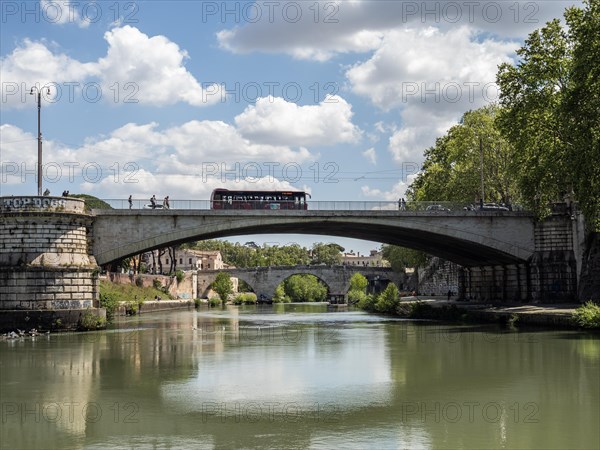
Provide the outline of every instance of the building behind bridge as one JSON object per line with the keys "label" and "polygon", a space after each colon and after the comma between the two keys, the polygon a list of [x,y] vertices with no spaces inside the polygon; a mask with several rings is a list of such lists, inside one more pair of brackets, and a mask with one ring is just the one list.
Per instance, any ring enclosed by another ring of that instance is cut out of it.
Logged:
{"label": "building behind bridge", "polygon": [[345,265],[357,266],[370,267],[390,267],[390,263],[383,258],[383,252],[380,250],[371,250],[369,255],[361,255],[360,252],[356,253],[352,252],[348,253],[343,253],[342,258],[342,264]]}
{"label": "building behind bridge", "polygon": [[[220,251],[195,250],[191,249],[175,249],[176,266],[177,270],[189,271],[190,270],[220,270],[232,267],[224,263]],[[158,260],[159,258],[155,251],[155,257],[153,258],[151,253],[147,253],[145,257],[146,262],[149,273],[159,273],[160,264]],[[164,271],[170,267],[171,261],[171,256],[168,251],[160,256],[160,262]]]}

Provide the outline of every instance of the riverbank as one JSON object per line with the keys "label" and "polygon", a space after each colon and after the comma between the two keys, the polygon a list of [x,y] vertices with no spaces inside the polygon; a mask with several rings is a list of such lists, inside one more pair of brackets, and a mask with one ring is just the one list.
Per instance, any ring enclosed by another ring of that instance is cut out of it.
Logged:
{"label": "riverbank", "polygon": [[398,308],[398,316],[416,319],[430,319],[457,322],[491,322],[511,324],[520,324],[577,329],[581,328],[573,318],[573,313],[582,304],[510,304],[504,305],[478,304],[441,298],[423,297],[418,296],[414,297],[403,297]]}
{"label": "riverbank", "polygon": [[[164,300],[146,300],[140,305],[138,304],[137,314],[144,314],[167,311],[185,309],[194,309],[194,302],[190,300],[176,299],[178,300],[170,299],[166,299]],[[121,303],[117,310],[117,316],[126,316],[126,303]]]}

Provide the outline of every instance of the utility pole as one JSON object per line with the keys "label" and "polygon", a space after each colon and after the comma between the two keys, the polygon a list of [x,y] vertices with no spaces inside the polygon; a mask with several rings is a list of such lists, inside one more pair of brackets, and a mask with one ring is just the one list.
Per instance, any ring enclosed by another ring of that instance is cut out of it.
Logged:
{"label": "utility pole", "polygon": [[[30,95],[35,95],[34,89],[37,91],[37,109],[38,131],[38,150],[37,173],[37,180],[38,196],[42,196],[42,144],[41,121],[41,89],[35,86],[30,89]],[[47,90],[47,94],[50,95],[50,90],[48,86]]]}
{"label": "utility pole", "polygon": [[481,199],[480,203],[483,203],[485,199],[484,184],[483,163],[483,150],[482,139],[481,136],[479,140],[480,154],[480,168],[481,188]]}

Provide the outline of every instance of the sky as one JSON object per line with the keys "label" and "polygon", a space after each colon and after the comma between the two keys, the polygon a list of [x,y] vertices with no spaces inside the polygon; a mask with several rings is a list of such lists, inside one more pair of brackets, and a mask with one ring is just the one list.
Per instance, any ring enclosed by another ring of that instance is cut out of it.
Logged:
{"label": "sky", "polygon": [[[498,100],[495,78],[499,63],[516,63],[516,52],[528,34],[554,18],[562,18],[564,8],[580,2],[546,1],[390,1],[380,0],[304,1],[150,1],[126,2],[48,1],[30,2],[1,0],[0,33],[0,196],[37,194],[37,96],[29,93],[41,91],[41,128],[43,140],[43,185],[55,196],[65,190],[111,199],[170,197],[172,205],[178,200],[208,200],[213,188],[278,190],[289,189],[309,191],[313,201],[397,201],[417,174],[425,151],[467,112]],[[276,236],[248,236],[239,239],[282,245],[293,242],[336,241],[352,250],[365,252],[378,244],[336,238]]]}

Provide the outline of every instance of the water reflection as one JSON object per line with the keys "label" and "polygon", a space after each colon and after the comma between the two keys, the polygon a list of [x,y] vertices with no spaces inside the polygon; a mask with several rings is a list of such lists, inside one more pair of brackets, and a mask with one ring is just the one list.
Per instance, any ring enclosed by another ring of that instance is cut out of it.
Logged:
{"label": "water reflection", "polygon": [[598,337],[575,332],[520,331],[512,332],[494,327],[452,326],[389,319],[357,312],[328,313],[323,305],[288,305],[274,307],[250,307],[178,312],[129,318],[106,332],[57,335],[21,341],[0,342],[2,379],[2,448],[129,448],[152,446],[162,448],[470,448],[597,448],[600,441],[597,431],[600,364],[600,341]]}

